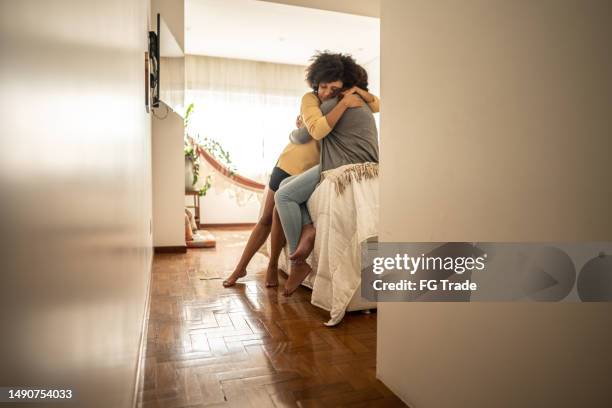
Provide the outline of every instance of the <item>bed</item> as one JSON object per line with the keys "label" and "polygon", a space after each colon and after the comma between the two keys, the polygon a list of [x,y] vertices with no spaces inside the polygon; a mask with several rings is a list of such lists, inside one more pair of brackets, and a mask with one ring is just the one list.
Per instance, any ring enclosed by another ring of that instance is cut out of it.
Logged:
{"label": "bed", "polygon": [[[364,163],[353,165],[348,165],[323,173],[321,182],[309,200],[307,204],[317,232],[314,249],[307,260],[314,270],[302,284],[312,290],[311,303],[330,312],[330,318],[326,325],[333,326],[339,323],[347,311],[368,310],[376,308],[376,304],[360,297],[361,271],[361,242],[376,240],[378,232],[378,163]],[[279,267],[288,273],[288,247],[280,254]],[[264,250],[269,253],[269,238]]]}

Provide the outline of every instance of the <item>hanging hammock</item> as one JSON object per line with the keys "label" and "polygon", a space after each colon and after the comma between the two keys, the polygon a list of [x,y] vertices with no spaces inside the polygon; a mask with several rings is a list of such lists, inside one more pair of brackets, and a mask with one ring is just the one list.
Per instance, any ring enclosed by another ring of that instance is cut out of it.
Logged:
{"label": "hanging hammock", "polygon": [[235,185],[244,189],[260,194],[265,190],[265,185],[247,177],[241,175],[233,171],[219,161],[201,146],[192,138],[188,136],[189,141],[194,146],[199,157],[203,159],[213,170]]}

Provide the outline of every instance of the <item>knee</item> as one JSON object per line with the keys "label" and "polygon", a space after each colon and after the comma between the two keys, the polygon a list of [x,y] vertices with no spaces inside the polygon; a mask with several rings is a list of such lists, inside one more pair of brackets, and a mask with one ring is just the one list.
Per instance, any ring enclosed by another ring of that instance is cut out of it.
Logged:
{"label": "knee", "polygon": [[273,215],[274,214],[265,214],[259,219],[258,223],[263,226],[268,227],[272,225]]}
{"label": "knee", "polygon": [[282,188],[282,186],[275,192],[274,197],[274,198],[276,205],[277,206],[285,202],[288,200],[288,195],[286,190]]}

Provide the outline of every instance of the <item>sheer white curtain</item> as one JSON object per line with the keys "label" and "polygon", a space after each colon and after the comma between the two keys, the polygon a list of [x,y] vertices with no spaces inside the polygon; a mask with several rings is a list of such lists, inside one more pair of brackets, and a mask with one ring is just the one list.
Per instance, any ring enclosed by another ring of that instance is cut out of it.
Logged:
{"label": "sheer white curtain", "polygon": [[183,114],[185,83],[185,68],[184,57],[171,58],[169,57],[160,57],[160,99],[181,114]]}
{"label": "sheer white curtain", "polygon": [[295,126],[295,120],[298,115],[301,97],[308,89],[304,80],[304,66],[271,63],[201,56],[185,56],[185,107],[192,102],[196,105],[190,121],[191,133],[217,140],[230,155],[232,161],[240,174],[263,181],[276,162],[278,156],[288,141],[288,134]]}

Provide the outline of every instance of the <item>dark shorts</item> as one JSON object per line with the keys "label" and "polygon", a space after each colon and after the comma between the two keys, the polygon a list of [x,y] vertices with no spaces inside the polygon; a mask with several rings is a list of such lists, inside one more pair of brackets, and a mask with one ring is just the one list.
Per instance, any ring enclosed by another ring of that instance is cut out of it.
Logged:
{"label": "dark shorts", "polygon": [[276,166],[275,166],[272,171],[269,183],[269,187],[272,191],[276,192],[278,189],[281,182],[288,177],[292,176],[280,168]]}

